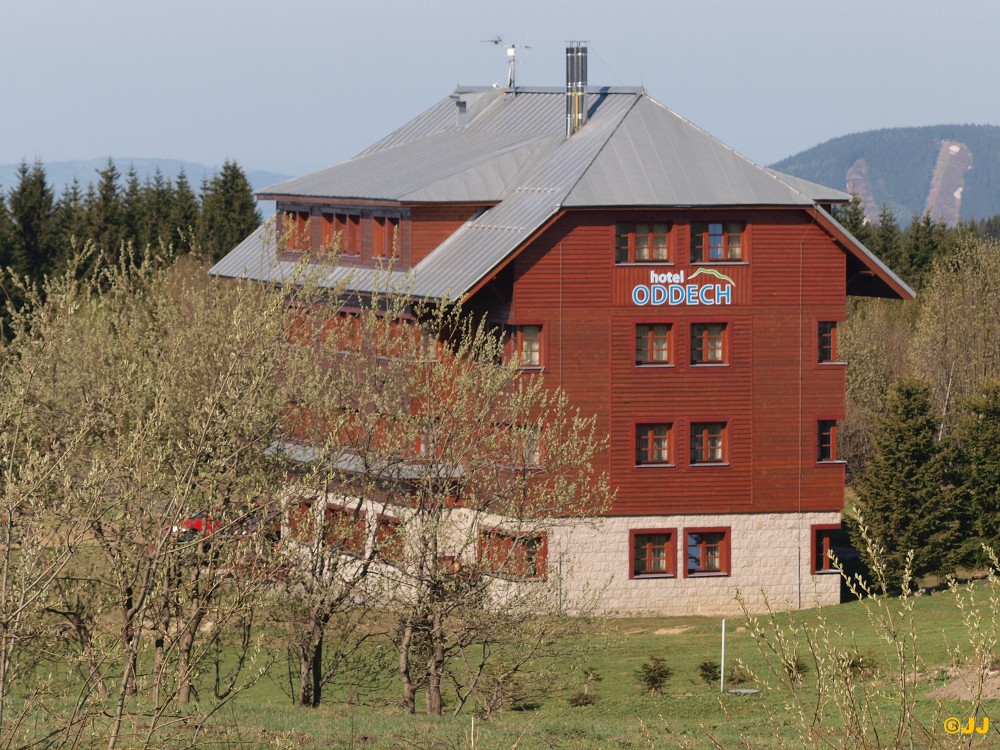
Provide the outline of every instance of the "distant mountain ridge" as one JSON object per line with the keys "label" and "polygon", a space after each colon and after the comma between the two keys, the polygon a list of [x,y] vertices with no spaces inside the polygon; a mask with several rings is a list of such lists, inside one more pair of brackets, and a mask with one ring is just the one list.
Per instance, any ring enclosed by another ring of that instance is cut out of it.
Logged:
{"label": "distant mountain ridge", "polygon": [[[165,178],[175,181],[182,168],[193,191],[199,192],[203,180],[210,180],[222,167],[173,159],[111,157],[122,176],[122,187],[129,168],[134,167],[141,183],[153,177],[157,167]],[[97,184],[98,173],[107,166],[108,157],[94,159],[50,162],[43,162],[48,183],[57,196],[77,178],[83,191],[91,183]],[[240,164],[255,191],[288,179],[292,176],[263,170],[251,170]],[[7,193],[17,185],[19,164],[0,165],[0,189]]]}
{"label": "distant mountain ridge", "polygon": [[774,169],[808,180],[859,194],[869,219],[876,220],[882,206],[889,205],[901,224],[929,210],[933,218],[953,225],[959,220],[985,219],[1000,214],[1000,125],[939,125],[922,127],[891,128],[848,135],[833,139],[771,165]]}

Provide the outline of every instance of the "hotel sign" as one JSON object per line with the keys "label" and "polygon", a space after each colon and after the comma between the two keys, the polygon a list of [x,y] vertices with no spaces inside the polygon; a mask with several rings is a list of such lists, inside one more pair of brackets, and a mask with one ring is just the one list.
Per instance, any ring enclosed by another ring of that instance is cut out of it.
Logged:
{"label": "hotel sign", "polygon": [[[685,271],[660,273],[650,271],[650,284],[640,284],[633,287],[631,294],[633,303],[639,306],[684,305],[731,305],[732,301],[733,280],[718,270],[701,267],[685,278]],[[715,282],[703,280],[699,283],[692,283],[694,279],[704,275],[713,278]]]}

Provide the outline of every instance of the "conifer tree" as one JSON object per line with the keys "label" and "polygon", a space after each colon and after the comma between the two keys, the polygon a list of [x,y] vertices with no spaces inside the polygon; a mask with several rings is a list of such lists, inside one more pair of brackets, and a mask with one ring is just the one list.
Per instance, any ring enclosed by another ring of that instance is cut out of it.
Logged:
{"label": "conifer tree", "polygon": [[[912,573],[916,577],[942,570],[959,539],[959,524],[953,513],[952,498],[944,489],[945,464],[942,448],[937,439],[939,425],[932,414],[928,387],[922,381],[904,378],[894,382],[887,397],[886,412],[873,439],[874,452],[858,482],[858,506],[864,523],[884,548],[884,558],[890,586],[899,586],[908,551],[914,553]],[[851,532],[857,547],[865,548],[855,529]]]}
{"label": "conifer tree", "polygon": [[139,243],[142,247],[169,244],[172,239],[172,229],[170,222],[173,205],[173,186],[163,175],[157,166],[154,176],[146,180],[143,188],[144,198],[140,227]]}
{"label": "conifer tree", "polygon": [[142,227],[143,205],[145,197],[134,165],[130,165],[129,169],[126,175],[125,187],[122,197],[122,240],[135,246],[139,244]]}
{"label": "conifer tree", "polygon": [[174,190],[169,223],[170,232],[168,240],[178,254],[184,254],[192,252],[195,246],[195,233],[198,227],[200,208],[197,198],[190,186],[185,172],[182,168],[178,175]]}
{"label": "conifer tree", "polygon": [[958,493],[960,505],[969,522],[970,539],[967,544],[973,562],[987,563],[979,548],[980,543],[987,543],[1000,555],[1000,382],[995,381],[985,385],[977,396],[972,397],[963,405],[957,431],[957,452]]}
{"label": "conifer tree", "polygon": [[936,258],[942,253],[945,236],[945,224],[933,220],[928,211],[921,217],[915,217],[903,237],[903,255],[900,270],[907,281],[918,286]]}
{"label": "conifer tree", "polygon": [[84,195],[78,179],[74,177],[73,181],[66,187],[56,205],[54,218],[56,242],[57,246],[53,270],[61,270],[76,251],[82,248],[88,238],[88,218]]}
{"label": "conifer tree", "polygon": [[25,161],[20,164],[18,171],[18,184],[9,195],[9,208],[14,230],[12,266],[18,275],[24,276],[39,283],[49,268],[55,250],[53,217],[54,209],[54,195],[47,183],[44,167],[37,160],[30,169]]}
{"label": "conifer tree", "polygon": [[0,272],[10,266],[13,260],[14,226],[8,209],[6,199],[4,193],[0,190]]}
{"label": "conifer tree", "polygon": [[892,269],[898,273],[902,260],[902,234],[897,222],[895,214],[891,207],[887,204],[881,208],[878,223],[874,231],[870,248],[876,255]]}
{"label": "conifer tree", "polygon": [[853,192],[850,202],[846,205],[837,207],[834,212],[836,219],[855,237],[864,245],[869,246],[873,234],[871,226],[866,217],[859,195]]}
{"label": "conifer tree", "polygon": [[201,231],[202,251],[214,262],[220,259],[260,225],[261,219],[251,186],[243,171],[234,160],[226,160],[222,169],[207,185],[203,190]]}
{"label": "conifer tree", "polygon": [[98,183],[94,192],[88,191],[88,196],[93,198],[88,201],[89,233],[90,237],[110,262],[116,263],[120,253],[123,236],[123,208],[119,182],[120,174],[110,157],[105,169],[100,171]]}

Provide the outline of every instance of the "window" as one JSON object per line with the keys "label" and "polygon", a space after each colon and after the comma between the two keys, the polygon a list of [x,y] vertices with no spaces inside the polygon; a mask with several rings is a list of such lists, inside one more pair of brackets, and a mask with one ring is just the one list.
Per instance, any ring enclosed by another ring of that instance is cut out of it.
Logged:
{"label": "window", "polygon": [[542,325],[522,325],[514,327],[513,336],[514,353],[521,367],[532,368],[542,368]]}
{"label": "window", "polygon": [[373,258],[394,259],[398,257],[398,234],[399,222],[398,218],[382,217],[375,217],[373,223]]}
{"label": "window", "polygon": [[674,529],[654,529],[650,530],[634,530],[630,531],[631,565],[630,578],[649,577],[672,577],[676,575],[676,535]]}
{"label": "window", "polygon": [[710,324],[691,324],[691,365],[722,364],[728,364],[727,327],[726,323],[714,323]]}
{"label": "window", "polygon": [[282,215],[282,230],[287,250],[304,251],[310,250],[312,246],[310,223],[310,213],[306,210],[296,212],[287,212]]}
{"label": "window", "polygon": [[711,464],[724,463],[726,459],[726,423],[692,423],[691,428],[691,451],[690,460],[691,464]]}
{"label": "window", "polygon": [[817,462],[829,462],[837,460],[837,421],[833,420],[819,420],[817,424]]}
{"label": "window", "polygon": [[637,366],[662,365],[668,365],[673,363],[672,348],[672,326],[668,324],[642,324],[636,326],[635,345],[635,362]]}
{"label": "window", "polygon": [[376,521],[375,542],[375,555],[380,559],[387,562],[401,562],[404,557],[404,540],[400,528],[400,523],[398,519],[386,516],[379,516]]}
{"label": "window", "polygon": [[730,542],[728,529],[686,529],[685,533],[686,553],[687,558],[686,569],[686,575],[728,575],[730,571]]}
{"label": "window", "polygon": [[837,322],[818,322],[818,363],[831,363],[837,361]]}
{"label": "window", "polygon": [[744,257],[744,244],[745,222],[709,222],[707,223],[692,223],[691,228],[691,262],[733,262],[742,261]]}
{"label": "window", "polygon": [[660,423],[662,424],[637,424],[636,429],[636,466],[651,465],[669,465],[671,461],[671,424]]}
{"label": "window", "polygon": [[365,520],[363,512],[328,503],[325,509],[323,521],[323,538],[328,545],[350,554],[359,555],[363,554],[365,550]]}
{"label": "window", "polygon": [[812,525],[812,561],[811,570],[812,574],[833,573],[838,573],[829,554],[834,548],[834,536],[841,531],[841,527],[838,523],[828,525]]}
{"label": "window", "polygon": [[516,534],[493,529],[483,531],[480,537],[478,555],[480,563],[487,571],[502,577],[530,579],[544,579],[546,575],[547,540],[545,534]]}
{"label": "window", "polygon": [[330,252],[338,252],[344,256],[359,256],[361,248],[360,235],[360,218],[359,214],[339,213],[323,215],[321,243],[321,249]]}
{"label": "window", "polygon": [[660,263],[669,262],[670,258],[669,247],[669,237],[670,225],[665,223],[656,223],[634,224],[618,223],[616,227],[615,254],[615,262],[619,264],[628,263]]}

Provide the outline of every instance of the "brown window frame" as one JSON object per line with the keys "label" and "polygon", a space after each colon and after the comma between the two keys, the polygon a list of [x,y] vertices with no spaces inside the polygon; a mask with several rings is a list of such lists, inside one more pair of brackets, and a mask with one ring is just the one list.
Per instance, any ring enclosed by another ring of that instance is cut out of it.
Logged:
{"label": "brown window frame", "polygon": [[811,526],[810,531],[811,546],[810,551],[810,572],[814,575],[839,574],[839,572],[833,564],[827,553],[832,549],[832,538],[835,533],[841,531],[843,525],[838,524],[815,524]]}
{"label": "brown window frame", "polygon": [[[690,223],[690,263],[741,263],[746,261],[747,231],[747,223],[743,221],[721,221],[716,219]],[[719,237],[719,257],[711,257],[715,248],[712,238]],[[732,257],[733,247],[737,250],[736,256]],[[719,232],[714,231],[714,227],[719,227]],[[739,242],[732,242],[735,237]],[[733,230],[738,227],[738,231]]]}
{"label": "brown window frame", "polygon": [[[344,211],[323,212],[322,220],[321,250],[328,252],[337,251],[341,256],[349,258],[358,258],[361,254],[361,214]],[[337,240],[339,236],[339,247]]]}
{"label": "brown window frame", "polygon": [[[728,464],[729,444],[729,426],[727,422],[719,421],[705,421],[690,423],[689,458],[691,466],[701,466],[724,465]],[[709,441],[718,436],[719,444],[717,448],[712,448]],[[714,452],[717,450],[719,458],[708,458],[709,451]]]}
{"label": "brown window frame", "polygon": [[[636,467],[651,466],[674,466],[673,424],[668,422],[648,422],[635,424],[635,451],[634,458]],[[663,460],[649,458],[662,450],[666,450],[666,456]],[[662,441],[661,448],[657,446],[657,441]]]}
{"label": "brown window frame", "polygon": [[364,556],[367,539],[366,513],[363,511],[328,502],[325,506],[323,513],[323,537],[326,544],[331,547],[338,549],[343,553],[356,556]]}
{"label": "brown window frame", "polygon": [[[684,577],[714,577],[729,576],[731,572],[731,527],[701,527],[699,528],[685,528],[683,532],[684,546]],[[706,567],[711,548],[717,548],[716,556],[718,561],[717,567],[713,568]],[[697,545],[699,567],[693,569],[691,549]],[[694,544],[691,543],[694,536],[710,536],[718,538],[711,543],[703,539]]]}
{"label": "brown window frame", "polygon": [[[723,321],[691,323],[690,328],[690,353],[689,360],[691,365],[697,367],[730,365],[729,327],[728,323]],[[719,351],[720,360],[705,359],[705,351]],[[710,329],[719,329],[717,334]],[[715,343],[716,339],[718,343],[716,347]]]}
{"label": "brown window frame", "polygon": [[819,321],[817,325],[817,364],[823,364],[838,363],[837,340],[837,321]]}
{"label": "brown window frame", "polygon": [[[547,532],[532,533],[512,532],[496,528],[483,528],[480,532],[477,548],[477,560],[481,568],[486,572],[501,578],[516,580],[547,580]],[[522,550],[524,556],[521,560]]]}
{"label": "brown window frame", "polygon": [[[532,370],[539,370],[545,367],[545,353],[544,326],[539,323],[522,323],[510,326],[511,354],[521,369]],[[534,343],[531,359],[527,361],[524,355],[526,343]],[[536,333],[529,338],[526,334],[530,331]]]}
{"label": "brown window frame", "polygon": [[[635,264],[669,264],[673,262],[672,243],[672,223],[651,221],[649,222],[620,222],[615,225],[615,251],[614,260],[616,265]],[[662,249],[662,257],[652,257],[657,249]],[[662,245],[658,245],[657,238],[662,238]],[[641,253],[649,257],[639,257]]]}
{"label": "brown window frame", "polygon": [[[673,327],[672,323],[636,323],[635,328],[635,367],[664,367],[673,366],[675,362]],[[658,360],[653,358],[653,353],[657,351],[657,343],[661,344],[659,348],[665,351],[666,359]],[[660,334],[657,329],[664,329]]]}
{"label": "brown window frame", "polygon": [[311,225],[311,212],[307,210],[288,210],[281,212],[281,222],[282,238],[286,243],[286,250],[293,252],[307,252],[313,249]]}
{"label": "brown window frame", "polygon": [[839,461],[838,457],[837,444],[838,420],[834,419],[818,419],[816,431],[816,459],[817,463],[833,463]]}
{"label": "brown window frame", "polygon": [[375,527],[374,554],[375,558],[390,563],[398,563],[404,561],[405,553],[404,540],[400,532],[401,520],[392,516],[380,514],[375,518]]}
{"label": "brown window frame", "polygon": [[400,252],[400,222],[399,217],[385,216],[373,216],[372,221],[372,234],[373,238],[372,251],[372,257],[376,260],[395,260],[399,258]]}
{"label": "brown window frame", "polygon": [[[675,528],[655,528],[651,529],[629,529],[629,579],[648,578],[675,578],[677,574],[677,534]],[[664,571],[657,571],[649,569],[655,559],[653,554],[654,549],[663,548]],[[665,537],[662,545],[654,544],[653,537]],[[643,562],[643,566],[639,565],[640,558]],[[645,570],[639,569],[646,566]]]}

